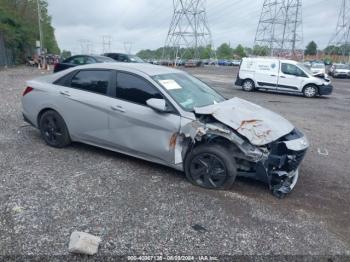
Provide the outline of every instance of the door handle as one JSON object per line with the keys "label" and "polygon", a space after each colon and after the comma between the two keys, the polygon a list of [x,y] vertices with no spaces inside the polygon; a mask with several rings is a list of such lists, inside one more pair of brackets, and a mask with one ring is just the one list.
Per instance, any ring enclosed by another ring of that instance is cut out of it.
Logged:
{"label": "door handle", "polygon": [[280,78],[287,78],[284,76],[280,76]]}
{"label": "door handle", "polygon": [[59,93],[64,96],[70,97],[71,96],[69,92],[70,91],[60,91]]}
{"label": "door handle", "polygon": [[278,75],[269,75],[272,77],[276,77]]}
{"label": "door handle", "polygon": [[125,109],[121,106],[111,106],[111,109],[114,111],[116,111],[124,113],[125,111]]}

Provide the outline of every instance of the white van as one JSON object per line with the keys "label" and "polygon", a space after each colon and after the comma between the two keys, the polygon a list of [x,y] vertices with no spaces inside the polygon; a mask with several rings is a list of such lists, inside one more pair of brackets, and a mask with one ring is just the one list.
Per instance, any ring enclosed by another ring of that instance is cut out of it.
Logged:
{"label": "white van", "polygon": [[333,90],[330,80],[326,77],[317,77],[304,65],[295,61],[289,60],[284,60],[273,58],[243,58],[235,84],[238,86],[242,86],[243,90],[248,91],[248,92],[260,89],[303,93],[305,97],[311,98],[320,95],[330,95]]}

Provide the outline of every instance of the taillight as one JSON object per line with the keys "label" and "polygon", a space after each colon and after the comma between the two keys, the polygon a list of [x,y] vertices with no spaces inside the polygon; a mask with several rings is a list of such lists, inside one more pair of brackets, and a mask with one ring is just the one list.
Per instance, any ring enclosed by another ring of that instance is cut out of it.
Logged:
{"label": "taillight", "polygon": [[27,95],[29,93],[35,89],[31,87],[26,87],[26,88],[23,93],[23,96]]}

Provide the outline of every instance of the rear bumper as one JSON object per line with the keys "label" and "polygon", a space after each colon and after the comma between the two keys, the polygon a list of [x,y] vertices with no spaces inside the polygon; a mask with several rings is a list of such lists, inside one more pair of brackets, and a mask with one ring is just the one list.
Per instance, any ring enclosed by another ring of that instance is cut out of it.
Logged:
{"label": "rear bumper", "polygon": [[35,125],[30,121],[28,117],[25,117],[27,116],[23,113],[22,112],[23,120],[32,126],[35,127]]}
{"label": "rear bumper", "polygon": [[333,86],[331,85],[321,85],[317,87],[319,88],[319,94],[322,95],[331,95],[333,91]]}

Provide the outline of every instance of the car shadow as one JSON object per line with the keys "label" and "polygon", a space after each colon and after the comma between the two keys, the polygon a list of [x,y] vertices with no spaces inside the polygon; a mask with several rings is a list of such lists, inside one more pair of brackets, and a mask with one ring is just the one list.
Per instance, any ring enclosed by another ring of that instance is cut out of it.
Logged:
{"label": "car shadow", "polygon": [[[185,173],[181,171],[179,171],[167,166],[155,163],[140,159],[135,157],[105,149],[88,145],[82,143],[74,142],[71,146],[72,149],[85,152],[88,151],[94,154],[109,158],[116,158],[117,160],[129,162],[130,166],[136,166],[141,169],[149,169],[151,174],[154,170],[160,171],[159,172],[172,178],[171,180],[185,181],[190,185],[191,183],[187,181]],[[268,186],[262,182],[249,178],[241,177],[237,177],[232,189],[229,190],[230,192],[241,193],[245,195],[254,195],[262,193],[263,194],[269,191]],[[173,182],[175,181],[168,181]]]}
{"label": "car shadow", "polygon": [[[284,96],[293,97],[299,97],[310,100],[309,99],[311,98],[307,98],[303,96],[303,94],[288,92],[279,91],[271,90],[260,89],[258,90],[253,91],[254,93],[258,93],[260,92],[266,94],[276,94]],[[317,96],[316,99],[322,99],[326,100],[331,99],[333,98],[330,96]],[[243,93],[248,93],[243,90],[239,88],[236,89],[240,91]]]}

